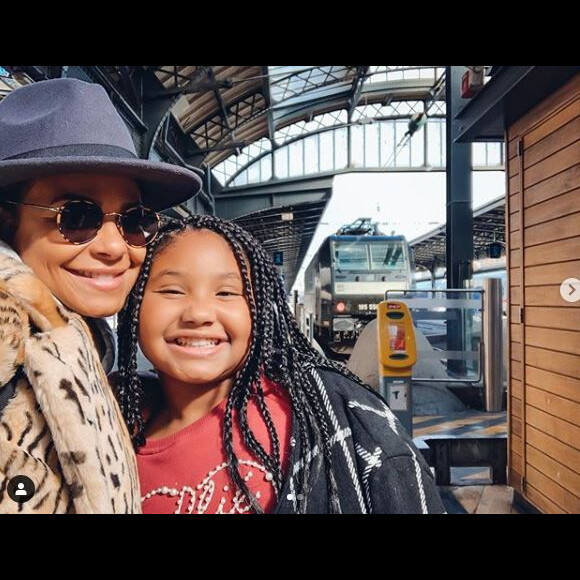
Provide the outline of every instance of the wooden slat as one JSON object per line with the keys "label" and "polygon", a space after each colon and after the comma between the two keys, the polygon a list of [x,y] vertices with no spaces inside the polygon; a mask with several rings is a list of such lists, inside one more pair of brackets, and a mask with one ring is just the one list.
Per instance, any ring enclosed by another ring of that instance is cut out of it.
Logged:
{"label": "wooden slat", "polygon": [[525,314],[526,318],[526,322],[528,326],[533,326],[558,329],[580,331],[580,317],[571,314],[569,308],[552,308],[528,307]]}
{"label": "wooden slat", "polygon": [[512,159],[517,156],[517,150],[519,138],[517,138],[510,141],[509,142],[507,148],[507,157],[508,159]]}
{"label": "wooden slat", "polygon": [[511,346],[511,357],[512,361],[519,362],[521,363],[523,359],[522,360],[523,350],[523,345],[520,343],[512,343]]}
{"label": "wooden slat", "polygon": [[566,444],[561,442],[547,434],[529,425],[527,431],[527,443],[539,450],[544,454],[561,464],[566,466],[573,471],[580,475],[580,452]]}
{"label": "wooden slat", "polygon": [[519,171],[520,161],[518,157],[511,159],[508,164],[509,175],[512,176],[519,176]]}
{"label": "wooden slat", "polygon": [[512,287],[510,290],[510,304],[515,306],[519,306],[522,305],[521,298],[521,288],[517,287]]}
{"label": "wooden slat", "polygon": [[519,175],[513,176],[510,173],[510,178],[508,182],[509,192],[510,196],[521,193],[521,187]]}
{"label": "wooden slat", "polygon": [[544,124],[552,117],[577,100],[580,93],[580,75],[576,75],[567,83],[510,126],[508,131],[509,139],[513,139],[520,135],[533,131]]}
{"label": "wooden slat", "polygon": [[526,347],[525,352],[527,365],[571,377],[577,377],[580,364],[578,357],[573,355],[534,347]]}
{"label": "wooden slat", "polygon": [[510,248],[513,250],[521,248],[522,238],[520,230],[515,232],[510,233]]}
{"label": "wooden slat", "polygon": [[529,464],[570,493],[580,499],[580,474],[576,473],[565,466],[548,457],[533,447],[528,445],[527,448],[527,457]]}
{"label": "wooden slat", "polygon": [[[560,240],[577,237],[580,230],[580,213],[576,213],[571,215],[560,218],[547,223],[541,224],[527,228],[525,237],[526,243],[526,248],[537,245],[549,243]],[[512,234],[515,243],[520,243],[516,248],[521,248],[521,232],[516,232]]]}
{"label": "wooden slat", "polygon": [[524,188],[526,189],[544,181],[578,164],[580,157],[580,142],[576,142],[548,157],[539,163],[528,169],[524,173]]}
{"label": "wooden slat", "polygon": [[[562,299],[561,292],[561,285],[554,285],[550,286],[539,286],[531,287],[526,289],[526,306],[558,307],[571,309],[576,311],[579,317],[580,315],[580,306],[577,304],[567,302]],[[576,315],[571,313],[569,314]]]}
{"label": "wooden slat", "polygon": [[526,189],[524,197],[524,206],[528,208],[534,205],[559,196],[577,188],[580,183],[580,164],[578,164],[532,187]]}
{"label": "wooden slat", "polygon": [[525,256],[525,266],[532,266],[551,263],[570,261],[579,259],[580,255],[580,237],[576,237],[549,243],[542,244],[541,246],[530,247],[526,249]]}
{"label": "wooden slat", "polygon": [[528,385],[526,388],[526,403],[546,413],[556,417],[580,428],[580,404],[574,402],[569,400]]}
{"label": "wooden slat", "polygon": [[[547,348],[557,350],[564,353],[580,356],[580,332],[564,331],[531,327],[526,328],[526,345],[542,348]],[[580,309],[577,313],[580,317]],[[578,366],[580,371],[580,360]]]}
{"label": "wooden slat", "polygon": [[580,499],[575,496],[561,486],[554,482],[532,466],[528,466],[527,473],[527,480],[529,484],[547,497],[551,498],[556,505],[570,514],[576,514],[580,513]]}
{"label": "wooden slat", "polygon": [[508,202],[508,209],[510,214],[514,214],[515,212],[519,212],[521,208],[521,193],[517,193],[510,196],[509,195]]}
{"label": "wooden slat", "polygon": [[576,75],[567,83],[543,101],[521,118],[516,121],[509,129],[509,138],[512,139],[521,134],[532,131],[543,124],[550,118],[572,103],[576,101],[580,92],[580,75]]}
{"label": "wooden slat", "polygon": [[512,380],[510,384],[510,389],[511,396],[517,399],[522,399],[523,393],[523,386],[521,381],[516,380]]}
{"label": "wooden slat", "polygon": [[523,433],[522,422],[521,420],[514,417],[511,422],[511,430],[512,434],[517,436],[521,438]]}
{"label": "wooden slat", "polygon": [[523,462],[522,458],[520,454],[513,451],[511,453],[511,459],[510,468],[515,472],[521,477],[523,473]]}
{"label": "wooden slat", "polygon": [[511,286],[517,286],[521,285],[522,281],[522,279],[521,268],[517,267],[512,267],[510,268],[509,277],[509,281]]}
{"label": "wooden slat", "polygon": [[529,385],[542,389],[546,392],[551,393],[580,404],[580,378],[567,377],[548,371],[531,367],[526,368],[526,380]]}
{"label": "wooden slat", "polygon": [[[526,142],[528,135],[524,140],[525,156],[524,161],[526,170],[550,156],[578,141],[580,134],[580,119],[577,117],[568,123],[560,127],[554,132],[535,144],[531,146]],[[546,125],[545,124],[539,129],[543,129]]]}
{"label": "wooden slat", "polygon": [[513,360],[511,365],[512,373],[512,378],[518,380],[522,380],[522,364],[514,361]]}
{"label": "wooden slat", "polygon": [[[522,412],[522,402],[521,400],[514,397],[512,397],[511,402],[511,411],[513,416],[519,419],[523,419]],[[521,444],[519,448],[520,450],[521,448]]]}
{"label": "wooden slat", "polygon": [[[524,145],[525,149],[531,148],[536,144],[544,140],[549,136],[554,137],[557,132],[580,115],[580,101],[576,100],[566,106],[557,113],[540,124],[540,126],[526,134],[524,138]],[[515,153],[517,154],[517,140],[516,143]]]}
{"label": "wooden slat", "polygon": [[525,210],[525,219],[526,227],[536,225],[558,219],[564,216],[580,212],[580,187],[567,193],[533,206]]}
{"label": "wooden slat", "polygon": [[552,416],[532,406],[526,406],[526,420],[528,424],[543,432],[552,436],[563,443],[567,444],[577,450],[580,450],[580,428],[567,422]]}
{"label": "wooden slat", "polygon": [[522,334],[521,325],[517,324],[511,324],[510,327],[511,336],[511,340],[512,342],[521,343],[522,339]]}
{"label": "wooden slat", "polygon": [[510,230],[512,233],[516,231],[520,231],[521,229],[521,211],[517,210],[510,214]]}
{"label": "wooden slat", "polygon": [[[512,251],[511,251],[509,255],[510,257],[510,268],[521,267],[522,263],[522,251],[521,249],[517,249]],[[511,281],[510,279],[510,283],[511,285]]]}
{"label": "wooden slat", "polygon": [[516,453],[520,453],[522,449],[522,440],[521,438],[517,436],[512,434],[510,438],[511,444],[511,451]]}
{"label": "wooden slat", "polygon": [[509,473],[509,477],[508,482],[509,486],[513,488],[515,492],[520,493],[523,497],[522,479],[522,475],[517,473],[513,468]]}
{"label": "wooden slat", "polygon": [[528,486],[524,497],[543,514],[556,515],[565,515],[567,512],[558,506],[544,495],[533,487],[532,486]]}
{"label": "wooden slat", "polygon": [[580,260],[566,262],[526,268],[526,286],[536,286],[557,285],[570,278],[575,278],[580,272]]}

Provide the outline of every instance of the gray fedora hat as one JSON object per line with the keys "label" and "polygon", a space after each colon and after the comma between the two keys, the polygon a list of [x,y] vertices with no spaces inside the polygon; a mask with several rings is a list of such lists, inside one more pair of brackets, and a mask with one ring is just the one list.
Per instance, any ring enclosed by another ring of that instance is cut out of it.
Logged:
{"label": "gray fedora hat", "polygon": [[57,79],[27,85],[12,92],[0,104],[0,188],[40,177],[65,173],[97,173],[116,174],[134,178],[141,187],[144,204],[155,210],[163,210],[187,201],[200,191],[202,183],[198,175],[184,167],[139,159],[128,129],[102,86],[73,79]]}

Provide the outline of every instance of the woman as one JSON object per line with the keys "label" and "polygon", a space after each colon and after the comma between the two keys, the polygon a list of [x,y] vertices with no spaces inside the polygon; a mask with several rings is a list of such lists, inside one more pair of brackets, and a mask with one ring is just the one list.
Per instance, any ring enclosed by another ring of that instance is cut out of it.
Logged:
{"label": "woman", "polygon": [[129,436],[110,388],[100,359],[105,356],[111,364],[110,347],[101,319],[119,313],[139,273],[149,243],[156,238],[160,219],[157,212],[183,202],[197,193],[202,183],[194,173],[182,168],[138,159],[129,132],[102,87],[68,78],[33,84],[13,92],[0,103],[0,399],[0,513],[140,513],[140,498],[134,454]]}

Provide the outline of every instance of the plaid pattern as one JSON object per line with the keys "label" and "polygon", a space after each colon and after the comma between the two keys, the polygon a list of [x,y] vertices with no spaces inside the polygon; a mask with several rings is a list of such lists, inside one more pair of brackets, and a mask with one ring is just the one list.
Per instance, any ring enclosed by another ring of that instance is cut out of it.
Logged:
{"label": "plaid pattern", "polygon": [[[311,369],[312,381],[320,393],[333,431],[332,444],[332,456],[341,510],[343,514],[441,514],[445,512],[429,467],[382,398],[339,374],[325,370]],[[278,504],[274,513],[281,514],[297,513],[298,505],[295,489],[303,466],[298,445],[293,447],[292,468],[288,476]],[[328,497],[323,466],[320,471],[312,476],[307,512],[315,514],[328,513]],[[307,458],[314,466],[319,450],[315,449],[312,457]],[[299,441],[295,432],[292,439]]]}

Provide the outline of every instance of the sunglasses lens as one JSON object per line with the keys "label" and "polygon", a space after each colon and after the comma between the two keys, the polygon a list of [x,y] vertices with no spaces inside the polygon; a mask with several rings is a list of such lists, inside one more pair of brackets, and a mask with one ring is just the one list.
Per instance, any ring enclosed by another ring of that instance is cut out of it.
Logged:
{"label": "sunglasses lens", "polygon": [[79,201],[73,201],[65,204],[60,219],[60,228],[63,235],[69,242],[76,244],[80,244],[88,242],[94,239],[102,225],[103,221],[103,214],[99,206],[91,202]]}
{"label": "sunglasses lens", "polygon": [[125,212],[120,218],[120,222],[124,237],[127,243],[134,247],[145,247],[154,240],[158,233],[159,229],[159,223],[158,214],[150,209],[142,207],[136,207]]}

